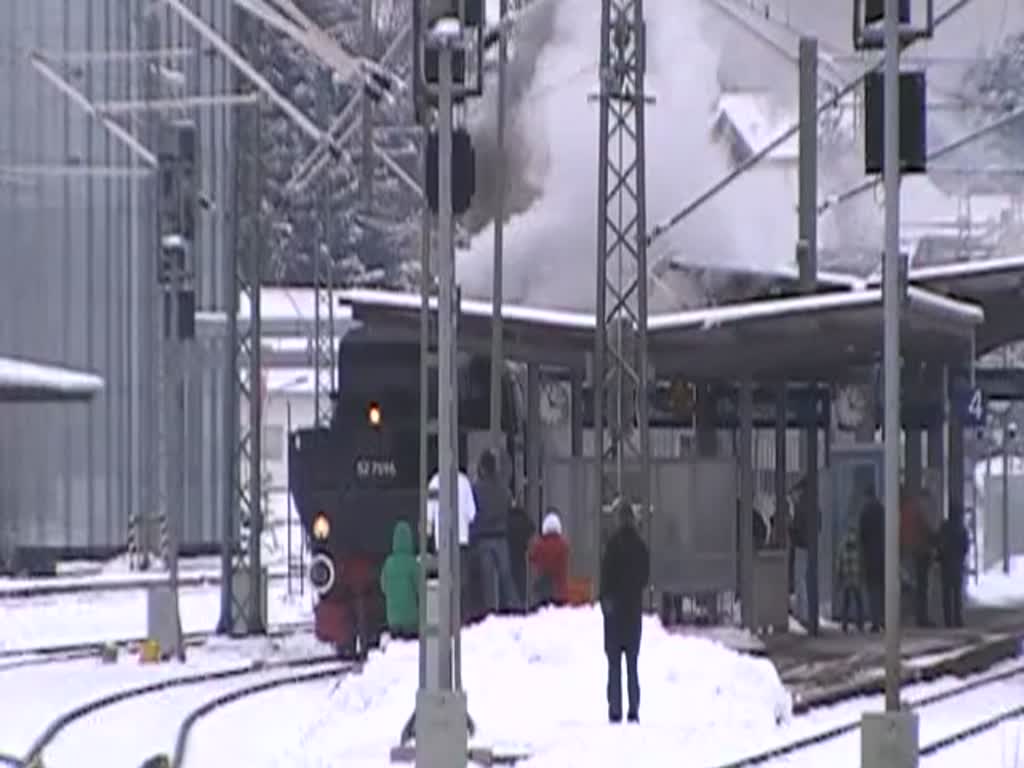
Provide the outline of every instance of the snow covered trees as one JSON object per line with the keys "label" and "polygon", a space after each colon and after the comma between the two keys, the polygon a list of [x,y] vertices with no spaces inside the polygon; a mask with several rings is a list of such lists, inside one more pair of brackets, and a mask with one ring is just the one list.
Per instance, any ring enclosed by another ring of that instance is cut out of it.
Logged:
{"label": "snow covered trees", "polygon": [[[964,91],[969,103],[973,103],[977,110],[987,115],[989,121],[1003,113],[1024,107],[1024,33],[1018,33],[1007,38],[991,57],[978,62],[967,71]],[[1017,160],[1024,158],[1024,117],[996,132],[995,136],[1000,150],[1010,158]]]}
{"label": "snow covered trees", "polygon": [[[240,156],[261,161],[263,213],[269,218],[270,254],[263,271],[268,283],[311,284],[318,251],[329,256],[335,285],[396,283],[403,271],[402,261],[419,257],[415,249],[418,205],[415,195],[377,160],[374,166],[373,201],[371,211],[363,211],[359,185],[360,145],[358,127],[346,146],[351,162],[332,159],[311,185],[296,195],[286,191],[286,185],[301,162],[315,147],[281,112],[269,108],[264,112],[259,152],[240,152]],[[241,46],[244,54],[280,92],[324,129],[358,92],[359,83],[335,83],[317,60],[288,38],[254,20],[249,28],[258,27],[258,34],[246,34]],[[361,0],[306,0],[302,10],[348,50],[361,51]],[[418,177],[412,134],[402,130],[412,113],[404,99],[393,105],[382,103],[374,109],[375,142],[384,149],[397,150],[396,161],[414,178]],[[408,6],[395,0],[375,0],[375,53],[379,56],[408,21]],[[396,57],[402,76],[412,55],[408,48]]]}

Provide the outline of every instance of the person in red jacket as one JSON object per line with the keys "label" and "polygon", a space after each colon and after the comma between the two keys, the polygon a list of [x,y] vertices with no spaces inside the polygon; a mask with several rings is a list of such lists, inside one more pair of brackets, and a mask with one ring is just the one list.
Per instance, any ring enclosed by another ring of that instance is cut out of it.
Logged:
{"label": "person in red jacket", "polygon": [[562,605],[568,600],[568,570],[569,552],[568,545],[563,536],[561,522],[558,514],[552,511],[547,514],[542,522],[542,534],[533,538],[528,550],[528,556],[534,575],[532,587],[536,604],[540,605],[549,604]]}

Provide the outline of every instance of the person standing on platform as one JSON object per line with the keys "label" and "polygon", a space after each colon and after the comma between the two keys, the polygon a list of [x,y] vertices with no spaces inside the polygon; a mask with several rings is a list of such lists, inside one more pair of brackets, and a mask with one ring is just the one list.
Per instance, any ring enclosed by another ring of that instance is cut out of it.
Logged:
{"label": "person standing on platform", "polygon": [[527,576],[527,559],[529,543],[533,538],[536,529],[522,505],[513,501],[509,516],[509,526],[508,541],[511,571],[518,593],[524,597],[528,594],[529,588]]}
{"label": "person standing on platform", "polygon": [[518,610],[522,605],[511,571],[508,542],[509,514],[512,500],[508,489],[500,479],[494,453],[485,449],[478,462],[477,481],[473,487],[477,513],[472,529],[473,540],[480,567],[483,609],[486,614],[508,610]]}
{"label": "person standing on platform", "polygon": [[809,525],[811,517],[816,508],[816,501],[810,497],[807,479],[805,475],[793,489],[793,516],[790,526],[790,538],[793,555],[792,572],[796,603],[795,612],[800,621],[805,621],[809,614],[807,574],[808,568]]}
{"label": "person standing on platform", "polygon": [[958,507],[952,507],[949,516],[944,522],[939,531],[939,555],[944,619],[946,627],[960,627],[964,626],[963,615],[963,588],[964,562],[969,546],[968,536],[963,520],[963,510]]}
{"label": "person standing on platform", "polygon": [[568,599],[569,548],[563,536],[561,521],[557,513],[550,511],[543,519],[541,535],[533,539],[529,546],[528,555],[534,576],[532,591],[535,605],[564,605]]}
{"label": "person standing on platform", "polygon": [[[470,603],[471,587],[470,578],[471,552],[469,544],[469,530],[477,514],[477,510],[472,485],[467,475],[461,469],[457,474],[457,490],[456,495],[457,505],[458,539],[460,550],[460,596],[462,620],[464,624],[468,616],[472,615]],[[427,523],[435,553],[440,553],[440,532],[438,524],[439,506],[439,473],[435,472],[428,485],[427,504]]]}
{"label": "person standing on platform", "polygon": [[393,530],[392,553],[385,559],[380,576],[380,586],[385,598],[386,618],[389,632],[392,637],[398,639],[412,639],[418,635],[419,618],[418,607],[418,563],[414,552],[412,528],[405,520],[399,520]]}
{"label": "person standing on platform", "polygon": [[622,721],[622,657],[626,660],[628,710],[627,721],[638,722],[640,695],[638,672],[638,657],[641,643],[643,590],[647,586],[650,575],[650,559],[648,549],[637,529],[632,507],[626,499],[619,497],[613,507],[619,526],[609,540],[601,562],[599,595],[604,619],[604,644],[608,665],[607,699],[609,721],[615,724]]}
{"label": "person standing on platform", "polygon": [[868,498],[860,517],[860,536],[861,560],[868,597],[868,603],[872,632],[880,632],[884,625],[884,614],[885,520],[885,510],[872,487],[868,493]]}
{"label": "person standing on platform", "polygon": [[856,609],[856,624],[858,631],[863,631],[864,615],[861,587],[861,564],[860,521],[855,509],[854,514],[848,519],[846,531],[842,539],[837,559],[837,568],[836,572],[841,610],[841,626],[844,633],[848,631],[851,610]]}
{"label": "person standing on platform", "polygon": [[901,495],[900,541],[905,560],[909,560],[914,576],[914,603],[916,622],[919,627],[930,627],[931,623],[928,614],[928,595],[929,573],[932,563],[934,534],[929,524],[925,510],[926,498],[923,493],[913,493],[904,491]]}

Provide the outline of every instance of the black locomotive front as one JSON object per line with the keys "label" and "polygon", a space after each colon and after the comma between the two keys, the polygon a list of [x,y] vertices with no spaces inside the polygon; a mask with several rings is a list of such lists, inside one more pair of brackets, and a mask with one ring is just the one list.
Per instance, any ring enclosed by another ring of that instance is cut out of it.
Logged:
{"label": "black locomotive front", "polygon": [[[354,331],[346,336],[339,348],[338,394],[331,425],[298,430],[289,437],[289,471],[294,500],[312,546],[311,580],[320,597],[314,612],[317,637],[343,648],[352,648],[355,636],[374,638],[384,624],[383,598],[379,589],[379,569],[390,550],[394,525],[402,519],[417,531],[420,493],[419,436],[420,432],[419,347],[415,342],[384,342]],[[459,378],[459,455],[466,458],[469,433],[486,430],[489,413],[489,360],[480,358],[463,361]],[[504,378],[504,433],[511,437],[516,425],[516,397],[509,377]],[[432,473],[437,465],[436,438],[428,439],[428,469]],[[437,408],[436,378],[428,394],[432,414]]]}

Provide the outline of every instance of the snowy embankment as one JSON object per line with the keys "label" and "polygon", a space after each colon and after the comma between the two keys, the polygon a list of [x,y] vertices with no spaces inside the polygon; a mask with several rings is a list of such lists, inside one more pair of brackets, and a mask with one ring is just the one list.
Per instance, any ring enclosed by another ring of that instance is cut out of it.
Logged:
{"label": "snowy embankment", "polygon": [[[791,717],[792,700],[769,661],[739,654],[707,639],[669,635],[655,619],[645,618],[640,667],[642,691],[639,725],[608,725],[605,695],[606,665],[602,643],[602,621],[598,608],[545,610],[531,617],[493,617],[463,633],[463,678],[471,714],[478,728],[475,742],[501,751],[530,753],[533,758],[523,765],[557,767],[634,764],[661,765],[668,755],[687,755],[687,764],[702,764],[723,753],[723,743],[765,740]],[[343,681],[312,726],[303,730],[300,740],[278,757],[277,764],[297,766],[344,765],[348,768],[382,766],[414,704],[417,681],[417,646],[403,641],[372,655],[362,674]]]}

